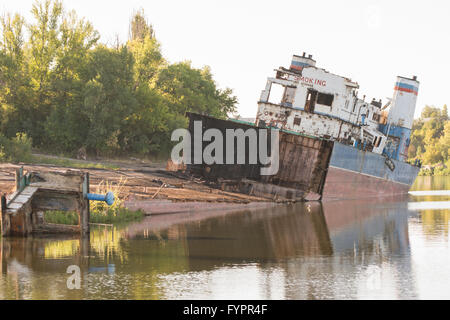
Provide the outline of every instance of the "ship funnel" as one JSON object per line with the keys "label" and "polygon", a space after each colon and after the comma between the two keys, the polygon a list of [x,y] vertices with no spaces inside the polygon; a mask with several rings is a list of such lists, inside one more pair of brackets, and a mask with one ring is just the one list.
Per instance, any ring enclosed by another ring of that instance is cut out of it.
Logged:
{"label": "ship funnel", "polygon": [[312,55],[310,55],[306,56],[306,54],[304,51],[302,56],[294,55],[293,56],[290,68],[291,70],[300,71],[305,67],[314,66],[315,66],[316,62],[316,61],[312,59]]}
{"label": "ship funnel", "polygon": [[418,93],[419,83],[417,80],[417,76],[413,76],[413,79],[398,76],[394,89],[394,95],[392,100],[392,104],[389,116],[389,120],[391,123],[393,125],[405,128],[410,129],[412,128],[413,120],[416,106],[416,102]]}
{"label": "ship funnel", "polygon": [[380,131],[381,131],[391,137],[397,138],[398,143],[394,141],[389,149],[385,152],[388,156],[401,161],[406,161],[408,154],[408,149],[410,142],[410,138],[418,93],[419,83],[416,76],[409,78],[398,76],[395,84],[393,97],[386,124],[380,124]]}

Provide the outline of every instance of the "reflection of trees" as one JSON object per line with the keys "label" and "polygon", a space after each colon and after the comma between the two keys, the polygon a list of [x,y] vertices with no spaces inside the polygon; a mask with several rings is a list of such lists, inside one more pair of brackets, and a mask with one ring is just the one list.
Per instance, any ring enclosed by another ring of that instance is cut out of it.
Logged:
{"label": "reflection of trees", "polygon": [[449,210],[421,210],[421,217],[422,225],[424,233],[427,237],[431,237],[444,235],[445,237],[449,237],[448,236],[450,221],[450,214]]}
{"label": "reflection of trees", "polygon": [[[429,210],[425,209],[420,211],[423,230],[427,237],[432,237],[441,235],[448,236],[450,220],[450,214],[449,210]],[[450,179],[446,176],[422,176],[417,178],[411,190],[417,191],[428,190],[450,190]],[[448,197],[444,196],[416,196],[412,199],[415,201],[449,201]]]}
{"label": "reflection of trees", "polygon": [[116,227],[102,226],[92,228],[91,226],[90,235],[90,250],[92,250],[91,254],[97,257],[102,259],[108,264],[110,260],[113,261],[117,259],[123,263],[127,261],[127,253],[123,249],[121,245],[122,231]]}
{"label": "reflection of trees", "polygon": [[80,248],[79,240],[64,240],[60,241],[56,241],[46,242],[44,245],[44,259],[55,259],[68,257],[72,256],[78,252]]}
{"label": "reflection of trees", "polygon": [[434,190],[449,190],[450,188],[450,178],[449,180],[447,176],[419,176],[414,183],[411,188],[411,191]]}
{"label": "reflection of trees", "polygon": [[[60,298],[69,299],[94,298],[123,299],[162,299],[159,284],[161,274],[168,273],[181,272],[187,269],[186,247],[184,243],[183,228],[178,227],[156,233],[148,231],[131,244],[123,240],[124,229],[99,227],[91,229],[90,238],[80,239],[10,238],[2,239],[0,255],[1,267],[0,284],[0,298],[9,299],[45,299]],[[66,282],[69,275],[66,271],[69,265],[79,265],[82,273],[82,290],[68,290]]]}
{"label": "reflection of trees", "polygon": [[[65,274],[67,266],[72,265],[78,265],[83,270],[87,265],[87,261],[82,257],[86,254],[84,250],[86,247],[81,239],[59,239],[33,238],[30,237],[26,238],[6,238],[2,239],[0,260],[2,265],[1,275],[0,295],[7,299],[56,299],[61,292],[65,292],[64,297],[68,299],[78,299],[82,298],[81,292],[74,291],[68,292],[66,282],[67,277],[64,275],[64,279],[58,279],[61,274]],[[35,276],[39,273],[39,277]]]}

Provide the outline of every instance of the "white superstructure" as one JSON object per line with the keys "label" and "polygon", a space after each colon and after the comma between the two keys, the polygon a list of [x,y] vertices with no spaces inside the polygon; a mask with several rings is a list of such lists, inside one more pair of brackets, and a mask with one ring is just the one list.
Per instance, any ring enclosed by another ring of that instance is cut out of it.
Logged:
{"label": "white superstructure", "polygon": [[[395,136],[388,126],[388,122],[394,125],[411,129],[418,87],[417,78],[410,79],[398,77],[392,101],[383,107],[381,100],[366,101],[358,97],[359,85],[351,79],[331,73],[321,68],[316,67],[316,61],[304,53],[301,57],[294,55],[289,69],[281,67],[275,70],[276,76],[268,79],[265,89],[261,93],[256,120],[256,124],[260,126],[270,126],[305,134],[338,141],[380,154],[384,151],[386,143],[397,148],[401,143],[401,138]],[[277,86],[282,93],[280,101],[273,101],[270,94]],[[403,139],[405,143],[409,144],[409,134],[407,140]],[[384,133],[390,132],[389,137]]]}

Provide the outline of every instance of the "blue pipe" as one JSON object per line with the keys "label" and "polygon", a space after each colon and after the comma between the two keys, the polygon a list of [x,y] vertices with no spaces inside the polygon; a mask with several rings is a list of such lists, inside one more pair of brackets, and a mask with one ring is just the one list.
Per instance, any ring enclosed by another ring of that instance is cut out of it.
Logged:
{"label": "blue pipe", "polygon": [[111,192],[109,192],[105,195],[95,194],[89,193],[85,196],[88,200],[99,201],[103,201],[107,203],[108,205],[112,205],[114,202],[114,194]]}

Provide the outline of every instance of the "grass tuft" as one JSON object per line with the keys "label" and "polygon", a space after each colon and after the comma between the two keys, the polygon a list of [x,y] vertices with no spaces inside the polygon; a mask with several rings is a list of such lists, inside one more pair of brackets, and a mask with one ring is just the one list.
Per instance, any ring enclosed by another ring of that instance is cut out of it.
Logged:
{"label": "grass tuft", "polygon": [[103,181],[96,187],[95,193],[100,194],[105,194],[108,192],[113,192],[115,200],[113,204],[109,207],[105,202],[97,201],[90,201],[90,221],[96,223],[113,223],[133,221],[142,219],[145,214],[141,211],[132,211],[123,207],[124,192],[125,186],[127,180],[121,178],[118,183],[115,184],[107,181]]}
{"label": "grass tuft", "polygon": [[[94,192],[100,194],[105,194],[110,191],[114,193],[115,201],[110,207],[104,201],[90,201],[90,222],[95,223],[117,223],[141,220],[144,216],[144,212],[140,210],[136,211],[133,211],[123,207],[124,188],[126,180],[121,178],[117,184],[111,183],[107,181],[103,181],[99,184]],[[44,218],[46,222],[50,223],[72,225],[78,225],[78,213],[69,211],[46,211],[44,214]]]}
{"label": "grass tuft", "polygon": [[48,211],[44,212],[44,220],[48,223],[60,224],[69,225],[78,225],[79,223],[78,213],[77,212],[69,211],[61,211],[55,210],[53,211]]}
{"label": "grass tuft", "polygon": [[91,223],[113,223],[128,222],[141,220],[144,216],[144,212],[140,210],[136,211],[132,211],[126,208],[112,208],[105,211],[99,211],[91,212],[90,219]]}

